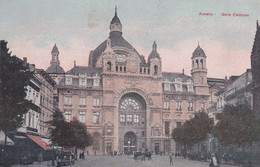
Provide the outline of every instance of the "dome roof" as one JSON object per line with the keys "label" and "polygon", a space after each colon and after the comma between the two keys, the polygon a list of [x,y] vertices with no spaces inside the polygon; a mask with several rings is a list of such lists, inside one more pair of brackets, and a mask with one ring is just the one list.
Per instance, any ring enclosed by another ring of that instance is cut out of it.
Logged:
{"label": "dome roof", "polygon": [[206,57],[205,53],[202,48],[198,45],[198,46],[195,50],[192,55],[192,58],[199,57]]}
{"label": "dome roof", "polygon": [[52,65],[46,69],[46,73],[53,74],[60,74],[65,73],[64,69],[60,66],[58,65]]}
{"label": "dome roof", "polygon": [[156,58],[160,59],[160,56],[158,52],[157,51],[157,45],[155,41],[154,41],[153,45],[153,49],[148,58],[148,62],[149,61],[151,60],[149,59]]}
{"label": "dome roof", "polygon": [[[110,32],[110,36],[109,37],[110,41],[110,45],[112,48],[116,46],[120,47],[124,47],[130,50],[132,50],[138,54],[141,60],[142,60],[142,59],[139,54],[132,45],[127,42],[123,37],[121,32]],[[97,47],[93,52],[93,56],[92,65],[95,66],[97,62],[99,57],[100,57],[107,47],[107,41],[105,41]]]}

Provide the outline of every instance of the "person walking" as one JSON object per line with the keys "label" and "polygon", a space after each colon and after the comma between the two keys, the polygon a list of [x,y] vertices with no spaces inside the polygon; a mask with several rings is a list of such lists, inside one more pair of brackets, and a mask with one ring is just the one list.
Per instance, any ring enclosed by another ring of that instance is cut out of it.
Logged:
{"label": "person walking", "polygon": [[170,153],[169,156],[170,162],[170,166],[173,166],[173,153]]}
{"label": "person walking", "polygon": [[43,160],[43,155],[41,151],[38,156],[38,160],[40,164],[41,164]]}

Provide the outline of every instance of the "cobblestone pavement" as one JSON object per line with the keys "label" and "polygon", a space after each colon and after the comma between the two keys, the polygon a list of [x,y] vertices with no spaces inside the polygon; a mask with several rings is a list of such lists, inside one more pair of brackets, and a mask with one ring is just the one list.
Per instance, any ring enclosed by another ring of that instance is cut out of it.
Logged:
{"label": "cobblestone pavement", "polygon": [[[74,166],[75,167],[170,167],[169,161],[169,157],[167,156],[152,156],[152,160],[141,161],[137,161],[133,160],[133,156],[127,156],[123,155],[125,156],[116,156],[112,157],[108,156],[87,156],[86,159],[82,160],[77,160]],[[174,163],[172,167],[207,167],[209,166],[209,162],[205,162],[193,161],[181,158],[174,158]],[[51,166],[51,162],[49,161],[47,162],[42,162],[44,163],[40,164],[37,162],[31,165],[28,165],[28,167],[42,167]],[[237,167],[239,166],[221,164],[220,167]],[[19,167],[20,165],[16,165],[13,167]]]}

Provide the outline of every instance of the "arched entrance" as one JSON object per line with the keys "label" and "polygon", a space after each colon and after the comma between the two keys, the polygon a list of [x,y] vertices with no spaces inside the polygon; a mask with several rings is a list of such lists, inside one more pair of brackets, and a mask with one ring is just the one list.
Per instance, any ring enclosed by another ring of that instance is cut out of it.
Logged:
{"label": "arched entrance", "polygon": [[144,148],[146,148],[146,103],[143,97],[136,93],[134,93],[130,92],[132,93],[127,93],[122,96],[119,102],[118,114],[119,118],[118,120],[119,128],[119,151],[121,151],[125,153],[126,154],[132,154],[134,150],[135,151]]}
{"label": "arched entrance", "polygon": [[127,132],[124,137],[124,153],[127,154],[133,154],[134,150],[135,152],[137,148],[137,137],[135,133],[131,132]]}

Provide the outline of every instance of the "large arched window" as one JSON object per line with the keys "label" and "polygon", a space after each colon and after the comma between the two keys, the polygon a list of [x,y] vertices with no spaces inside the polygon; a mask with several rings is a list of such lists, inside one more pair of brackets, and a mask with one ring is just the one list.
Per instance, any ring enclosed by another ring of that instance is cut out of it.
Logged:
{"label": "large arched window", "polygon": [[123,109],[133,109],[137,110],[140,109],[139,105],[136,101],[135,99],[127,98],[125,98],[121,103],[120,108]]}
{"label": "large arched window", "polygon": [[139,95],[135,93],[127,93],[129,94],[125,94],[121,99],[119,105],[119,109],[124,110],[142,110],[146,108],[146,104],[143,98]]}

